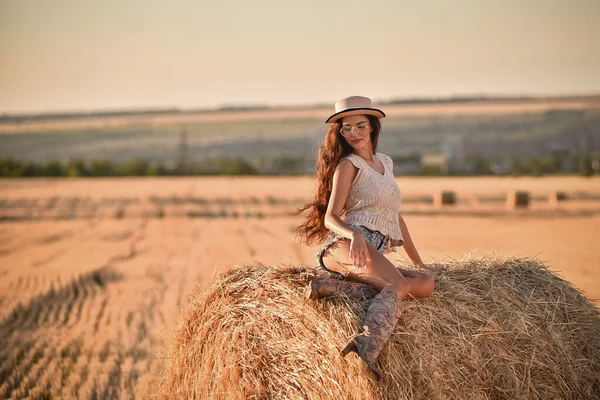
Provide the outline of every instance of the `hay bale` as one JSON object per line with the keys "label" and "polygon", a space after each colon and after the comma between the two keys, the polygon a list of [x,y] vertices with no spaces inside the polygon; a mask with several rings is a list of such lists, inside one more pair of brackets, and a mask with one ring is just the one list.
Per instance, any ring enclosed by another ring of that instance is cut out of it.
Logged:
{"label": "hay bale", "polygon": [[301,292],[313,270],[303,268],[273,268],[260,265],[234,269],[223,274],[205,291],[193,295],[171,340],[170,354],[166,357],[159,383],[161,397],[171,399],[244,399],[248,398],[307,399],[444,399],[467,398],[485,399],[594,398],[600,391],[600,312],[572,285],[553,274],[537,261],[516,259],[500,260],[483,260],[447,265],[448,273],[439,277],[436,290],[430,298],[404,302],[404,312],[390,340],[380,355],[378,363],[384,374],[380,383],[370,383],[359,370],[354,353],[342,358],[338,352],[356,332],[369,301],[335,297],[313,301],[303,299]]}
{"label": "hay bale", "polygon": [[452,205],[456,204],[456,196],[454,192],[452,191],[439,191],[434,194],[434,200],[433,198],[434,205],[438,208],[440,208],[446,205]]}
{"label": "hay bale", "polygon": [[560,202],[566,201],[568,197],[566,193],[567,192],[559,191],[554,191],[549,193],[548,201],[550,205],[556,205]]}
{"label": "hay bale", "polygon": [[160,219],[163,219],[165,216],[165,212],[163,207],[157,207],[153,210],[152,217]]}
{"label": "hay bale", "polygon": [[125,216],[125,207],[118,207],[114,210],[114,214],[113,214],[115,219],[123,219]]}
{"label": "hay bale", "polygon": [[528,192],[524,191],[513,191],[508,193],[507,198],[507,207],[510,209],[514,209],[520,207],[524,208],[528,207],[530,200],[530,196]]}

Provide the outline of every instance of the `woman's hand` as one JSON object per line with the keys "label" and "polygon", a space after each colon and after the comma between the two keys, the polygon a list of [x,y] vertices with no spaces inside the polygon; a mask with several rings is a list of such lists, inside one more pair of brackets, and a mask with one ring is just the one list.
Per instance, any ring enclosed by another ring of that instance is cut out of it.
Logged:
{"label": "woman's hand", "polygon": [[371,261],[366,242],[363,236],[360,232],[355,231],[353,235],[351,240],[349,258],[353,265],[357,268],[365,268],[367,267],[366,263]]}

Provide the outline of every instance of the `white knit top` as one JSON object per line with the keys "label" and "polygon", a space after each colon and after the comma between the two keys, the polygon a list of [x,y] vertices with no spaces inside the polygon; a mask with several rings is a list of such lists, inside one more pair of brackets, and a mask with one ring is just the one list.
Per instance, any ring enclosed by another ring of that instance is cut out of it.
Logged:
{"label": "white knit top", "polygon": [[390,246],[402,246],[403,239],[399,224],[399,214],[402,196],[393,174],[393,162],[391,158],[381,153],[377,153],[373,156],[380,160],[384,167],[384,175],[380,174],[367,164],[365,160],[353,153],[345,157],[358,169],[357,175],[351,185],[346,202],[345,216],[344,220],[346,224],[362,225],[372,230],[376,230],[390,237]]}

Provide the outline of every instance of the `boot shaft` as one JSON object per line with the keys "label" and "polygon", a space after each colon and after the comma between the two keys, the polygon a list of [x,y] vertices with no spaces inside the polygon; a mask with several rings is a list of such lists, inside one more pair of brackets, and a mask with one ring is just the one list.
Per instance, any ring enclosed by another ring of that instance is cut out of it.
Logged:
{"label": "boot shaft", "polygon": [[370,334],[375,334],[389,337],[393,331],[398,320],[401,314],[401,300],[397,293],[384,289],[373,299],[368,308],[363,321],[363,328],[369,331]]}
{"label": "boot shaft", "polygon": [[308,298],[315,299],[328,296],[344,295],[350,298],[364,298],[369,299],[374,297],[378,294],[378,290],[367,284],[356,282],[343,281],[326,277],[314,278],[309,284],[304,295]]}
{"label": "boot shaft", "polygon": [[376,361],[385,344],[391,335],[401,314],[401,301],[399,296],[394,292],[383,289],[372,301],[365,315],[363,322],[363,333],[355,336],[342,352],[343,357],[350,351],[355,351],[360,357],[370,368],[376,379],[379,380],[380,372],[376,366]]}

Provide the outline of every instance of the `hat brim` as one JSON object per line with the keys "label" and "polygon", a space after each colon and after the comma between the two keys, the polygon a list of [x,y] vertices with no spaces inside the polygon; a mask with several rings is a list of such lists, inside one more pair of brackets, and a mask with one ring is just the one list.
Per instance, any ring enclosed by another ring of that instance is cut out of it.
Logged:
{"label": "hat brim", "polygon": [[349,108],[336,113],[330,116],[326,121],[326,123],[330,123],[335,122],[340,119],[348,116],[359,115],[370,115],[374,116],[378,118],[383,118],[386,116],[384,112],[378,109],[372,108]]}

